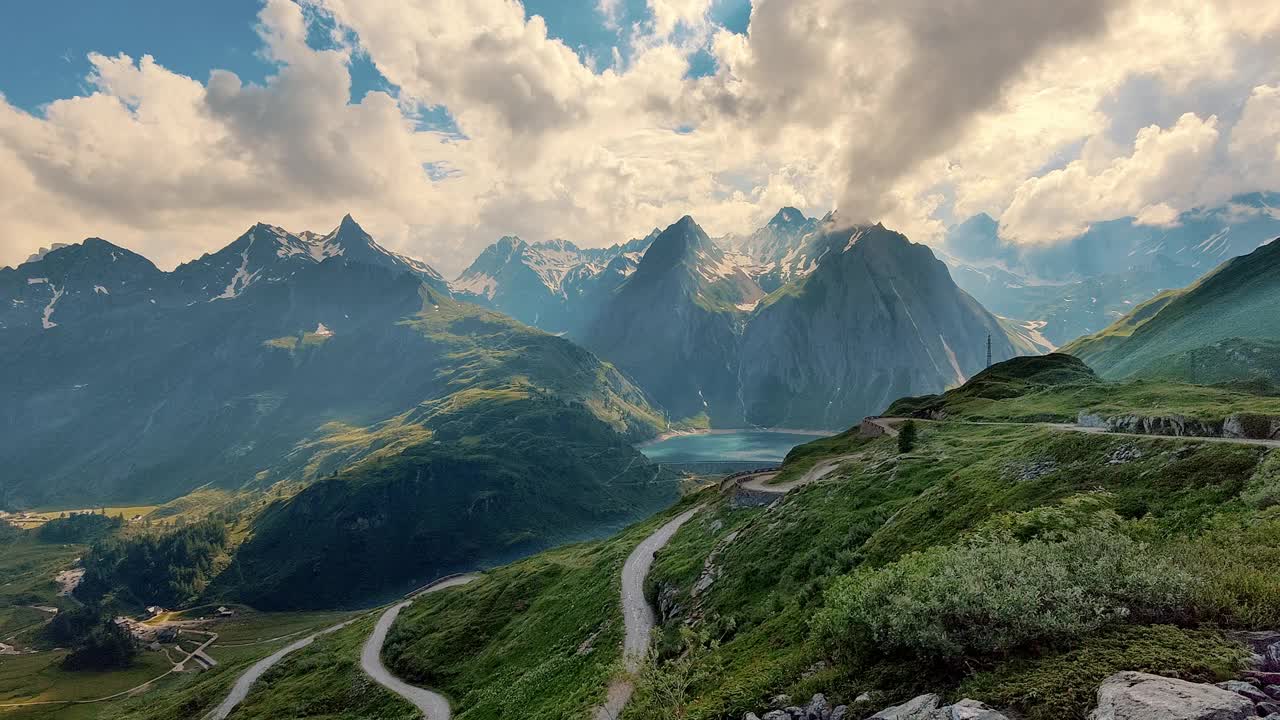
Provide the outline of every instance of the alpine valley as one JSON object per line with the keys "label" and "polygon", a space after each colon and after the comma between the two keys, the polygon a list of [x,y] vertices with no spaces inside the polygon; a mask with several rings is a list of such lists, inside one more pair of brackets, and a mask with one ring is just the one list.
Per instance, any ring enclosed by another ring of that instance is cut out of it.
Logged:
{"label": "alpine valley", "polygon": [[[327,234],[256,224],[223,249],[164,272],[139,254],[96,238],[39,252],[0,278],[0,711],[17,717],[152,720],[283,718],[579,718],[756,720],[1084,718],[1107,697],[1157,705],[1167,696],[1236,713],[1183,717],[1246,719],[1270,709],[1280,668],[1280,487],[1274,453],[1280,439],[1280,334],[1272,310],[1280,293],[1280,243],[1259,236],[1273,230],[1272,195],[1185,215],[1179,227],[1156,231],[1125,220],[1052,248],[1015,247],[983,216],[955,226],[938,252],[888,228],[783,208],[752,234],[712,237],[689,215],[636,239],[585,249],[563,240],[499,239],[450,282],[427,264],[383,248],[348,215]],[[793,448],[776,467],[650,461],[641,450],[669,435],[763,430],[824,436]]]}

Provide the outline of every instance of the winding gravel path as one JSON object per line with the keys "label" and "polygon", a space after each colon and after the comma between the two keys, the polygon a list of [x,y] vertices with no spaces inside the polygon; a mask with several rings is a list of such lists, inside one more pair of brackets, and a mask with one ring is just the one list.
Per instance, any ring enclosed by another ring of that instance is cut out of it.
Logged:
{"label": "winding gravel path", "polygon": [[[678,515],[642,541],[630,554],[624,564],[621,576],[621,598],[625,629],[623,650],[624,670],[629,675],[636,673],[640,668],[648,649],[651,633],[656,623],[654,611],[645,598],[644,585],[658,550],[665,546],[682,526],[704,507],[698,506]],[[612,720],[618,717],[634,692],[634,683],[630,677],[616,679],[610,686],[606,703],[597,709],[596,720]]]}
{"label": "winding gravel path", "polygon": [[[451,713],[450,705],[445,697],[429,690],[408,684],[393,675],[381,661],[381,652],[389,630],[402,609],[413,603],[412,597],[387,609],[378,620],[372,633],[362,648],[361,666],[365,673],[381,685],[407,700],[420,710],[427,720],[449,720]],[[414,597],[466,584],[476,579],[480,575],[471,574],[446,579],[430,586],[417,593]]]}
{"label": "winding gravel path", "polygon": [[236,707],[243,701],[254,684],[272,667],[288,655],[309,645],[317,638],[343,628],[353,622],[353,618],[305,637],[279,650],[254,664],[239,677],[226,698],[215,710],[205,716],[205,720],[225,720]]}

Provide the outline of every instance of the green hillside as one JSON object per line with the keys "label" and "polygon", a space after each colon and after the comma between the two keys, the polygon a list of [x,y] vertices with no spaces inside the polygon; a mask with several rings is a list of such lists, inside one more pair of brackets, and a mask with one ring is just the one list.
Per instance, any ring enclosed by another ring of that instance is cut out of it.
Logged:
{"label": "green hillside", "polygon": [[[1231,259],[1188,288],[1163,294],[1144,304],[1103,331],[1077,340],[1060,350],[1079,357],[1108,379],[1136,376],[1168,376],[1172,366],[1182,366],[1189,374],[1178,379],[1202,382],[1215,381],[1192,376],[1197,361],[1187,356],[1225,341],[1243,338],[1245,342],[1280,341],[1280,316],[1274,311],[1280,302],[1280,242],[1274,241],[1245,256]],[[1266,373],[1257,369],[1261,364],[1235,362],[1233,368],[1221,368],[1208,376],[1220,379],[1244,379]]]}
{"label": "green hillside", "polygon": [[659,509],[675,496],[674,478],[657,475],[630,445],[581,406],[532,396],[517,390],[490,392],[468,390],[421,407],[415,421],[428,438],[389,455],[371,457],[264,509],[252,524],[252,533],[210,591],[212,597],[230,596],[259,608],[319,608],[357,604],[422,585],[443,574],[506,561],[556,543],[601,534]]}
{"label": "green hillside", "polygon": [[[709,488],[610,539],[553,550],[493,571],[466,587],[418,599],[393,629],[384,658],[404,678],[441,690],[452,699],[458,720],[587,718],[616,670],[622,630],[618,605],[618,569],[630,548],[672,514],[695,503],[705,506],[658,555],[646,591],[661,623],[654,659],[643,670],[624,720],[658,720],[672,717],[727,720],[762,711],[779,692],[801,699],[821,691],[836,705],[870,693],[866,713],[926,691],[981,700],[1030,720],[1085,718],[1100,680],[1118,670],[1142,670],[1207,682],[1235,676],[1246,653],[1228,632],[1280,626],[1280,489],[1275,450],[1255,445],[1075,432],[1050,425],[917,420],[921,432],[914,448],[904,454],[892,438],[862,438],[854,431],[795,449],[783,473],[835,460],[837,470],[768,507],[742,506],[731,489]],[[1024,417],[1030,408],[1099,398],[1139,413],[1153,397],[1173,402],[1194,386],[1101,382],[1073,357],[1051,356],[1002,363],[949,395],[956,413],[973,417]],[[272,674],[273,707],[305,706],[312,694],[330,699],[323,716],[352,717],[356,704],[344,704],[330,692],[332,648],[307,649]],[[1260,407],[1275,399],[1202,387],[1197,402]]]}
{"label": "green hillside", "polygon": [[1232,413],[1280,414],[1280,399],[1266,385],[1254,386],[1245,384],[1199,385],[1173,380],[1154,381],[1142,379],[1111,381],[1102,380],[1077,357],[1054,352],[1048,356],[1018,358],[994,365],[960,387],[943,394],[900,399],[889,406],[883,414],[890,417],[912,417],[974,422],[1030,422],[1075,423],[1081,412],[1106,417],[1129,415],[1158,417],[1177,416],[1220,423]]}

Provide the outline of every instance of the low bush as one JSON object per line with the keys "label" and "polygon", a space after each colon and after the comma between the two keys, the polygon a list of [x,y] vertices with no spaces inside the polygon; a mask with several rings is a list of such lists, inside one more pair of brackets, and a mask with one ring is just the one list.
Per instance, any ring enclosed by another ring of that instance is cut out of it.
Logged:
{"label": "low bush", "polygon": [[826,608],[813,620],[814,637],[836,657],[865,657],[874,650],[940,660],[979,656],[1005,656],[1016,651],[1069,643],[1108,625],[1124,622],[1163,622],[1185,618],[1190,611],[1196,583],[1191,574],[1143,544],[1115,531],[1089,529],[1067,535],[1059,541],[984,538],[909,555],[883,568],[863,570],[835,581],[826,594]]}
{"label": "low bush", "polygon": [[1265,457],[1241,494],[1241,499],[1250,506],[1259,509],[1264,509],[1275,506],[1280,506],[1280,453],[1272,451]]}

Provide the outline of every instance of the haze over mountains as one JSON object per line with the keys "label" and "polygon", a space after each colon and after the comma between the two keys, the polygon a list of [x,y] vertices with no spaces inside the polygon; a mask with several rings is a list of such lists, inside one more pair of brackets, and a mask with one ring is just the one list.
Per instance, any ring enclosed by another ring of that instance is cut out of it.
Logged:
{"label": "haze over mountains", "polygon": [[1079,336],[1099,331],[1155,294],[1187,285],[1228,259],[1245,254],[1280,235],[1280,194],[1255,193],[1236,197],[1223,206],[1182,212],[1169,227],[1139,225],[1132,217],[1097,223],[1082,235],[1055,244],[1022,246],[1001,238],[997,222],[987,215],[974,216],[950,229],[942,249],[956,282],[996,314],[1036,322],[1046,339],[1059,346]]}
{"label": "haze over mountains", "polygon": [[1229,260],[1189,287],[1165,292],[1140,305],[1108,328],[1070,343],[1063,350],[1079,357],[1106,378],[1154,377],[1201,383],[1247,380],[1253,378],[1280,379],[1277,349],[1280,345],[1280,258],[1280,239],[1276,239],[1243,256]]}

